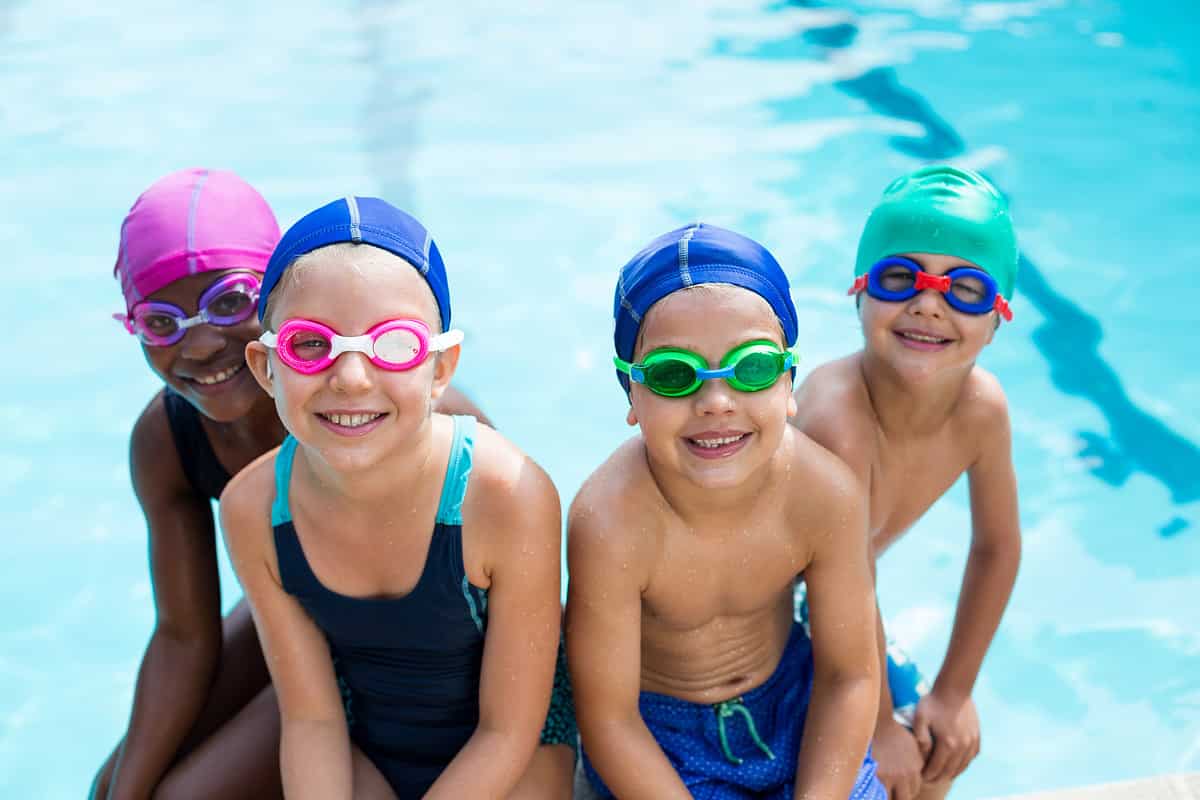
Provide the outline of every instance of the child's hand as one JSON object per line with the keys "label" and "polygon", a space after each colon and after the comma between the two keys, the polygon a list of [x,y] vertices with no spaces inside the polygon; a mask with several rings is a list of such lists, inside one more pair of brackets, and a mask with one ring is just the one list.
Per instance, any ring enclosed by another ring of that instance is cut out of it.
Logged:
{"label": "child's hand", "polygon": [[980,752],[980,730],[975,705],[969,695],[958,698],[948,698],[937,695],[936,688],[919,701],[915,715],[913,732],[921,752],[925,757],[925,766],[921,776],[926,782],[935,783],[957,777]]}
{"label": "child's hand", "polygon": [[877,763],[877,776],[887,790],[890,800],[913,800],[921,789],[923,782],[921,774],[925,761],[911,732],[893,720],[889,719],[877,725],[872,742],[872,753]]}

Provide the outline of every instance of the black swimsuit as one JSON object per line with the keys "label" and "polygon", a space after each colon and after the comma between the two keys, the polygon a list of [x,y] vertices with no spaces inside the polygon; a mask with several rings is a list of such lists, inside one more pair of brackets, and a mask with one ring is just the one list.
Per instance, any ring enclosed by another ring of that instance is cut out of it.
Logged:
{"label": "black swimsuit", "polygon": [[174,443],[185,475],[189,483],[199,495],[217,500],[231,477],[217,457],[203,428],[199,411],[183,397],[168,387],[163,393],[163,400]]}

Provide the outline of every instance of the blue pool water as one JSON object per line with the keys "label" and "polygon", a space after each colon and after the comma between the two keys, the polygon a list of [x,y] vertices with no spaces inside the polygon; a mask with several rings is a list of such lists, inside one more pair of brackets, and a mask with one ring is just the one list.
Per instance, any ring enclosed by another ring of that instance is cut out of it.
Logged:
{"label": "blue pool water", "polygon": [[[138,192],[158,175],[186,165],[232,166],[263,190],[285,225],[333,195],[376,193],[413,208],[437,235],[454,283],[456,314],[468,332],[461,379],[504,430],[551,471],[565,500],[624,435],[624,401],[609,368],[611,290],[616,268],[650,236],[697,218],[734,227],[764,241],[794,280],[806,369],[856,348],[860,338],[845,287],[862,218],[889,178],[925,160],[950,160],[985,170],[1011,196],[1025,256],[1014,313],[981,360],[1002,379],[1010,400],[1026,550],[1016,590],[976,689],[984,747],[955,796],[972,798],[1200,768],[1200,372],[1196,366],[1200,248],[1200,11],[1194,2],[881,0],[849,4],[726,1],[518,3],[498,15],[490,3],[135,3],[97,11],[59,0],[0,0],[0,234],[7,290],[0,297],[11,357],[0,397],[0,608],[0,797],[78,798],[125,724],[136,667],[153,620],[142,521],[128,483],[126,453],[129,426],[156,386],[135,345],[108,317],[120,300],[110,273],[120,219]],[[879,590],[890,632],[932,673],[944,652],[970,533],[966,490],[959,485],[882,561]],[[534,365],[559,364],[562,379],[527,388]],[[239,595],[226,565],[226,605]]]}

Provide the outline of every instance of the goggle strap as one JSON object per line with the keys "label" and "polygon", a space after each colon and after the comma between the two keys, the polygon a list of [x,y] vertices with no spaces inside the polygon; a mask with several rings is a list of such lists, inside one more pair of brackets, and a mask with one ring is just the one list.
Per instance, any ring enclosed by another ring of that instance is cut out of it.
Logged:
{"label": "goggle strap", "polygon": [[131,318],[126,313],[112,313],[112,318],[120,323],[126,330],[129,334],[133,335],[137,334],[133,326]]}
{"label": "goggle strap", "polygon": [[258,340],[267,347],[271,349],[277,349],[277,336],[274,332],[268,331],[264,331]]}
{"label": "goggle strap", "polygon": [[1013,315],[1006,299],[1001,295],[998,292],[994,303],[994,307],[1006,321],[1012,321]]}
{"label": "goggle strap", "polygon": [[847,293],[848,296],[852,296],[860,293],[866,290],[868,283],[868,276],[864,274],[857,277]]}
{"label": "goggle strap", "polygon": [[461,344],[465,337],[464,331],[456,329],[452,329],[443,333],[437,335],[430,338],[428,344],[428,350],[431,352],[440,352]]}

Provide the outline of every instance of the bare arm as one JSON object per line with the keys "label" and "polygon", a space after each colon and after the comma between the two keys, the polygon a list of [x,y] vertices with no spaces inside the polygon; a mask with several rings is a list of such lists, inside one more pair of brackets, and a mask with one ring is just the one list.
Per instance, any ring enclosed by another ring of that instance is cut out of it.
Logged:
{"label": "bare arm", "polygon": [[217,668],[221,647],[220,587],[216,559],[215,533],[209,500],[197,496],[185,478],[174,447],[162,401],[157,397],[140,417],[131,436],[131,468],[133,484],[148,525],[150,566],[156,611],[156,623],[139,670],[130,721],[107,796],[113,799],[150,798],[199,715]]}
{"label": "bare arm", "polygon": [[633,542],[619,535],[626,527],[611,524],[603,511],[594,511],[586,487],[574,503],[568,526],[568,560],[570,577],[567,607],[567,648],[579,727],[590,761],[614,795],[628,800],[686,798],[691,795],[640,716],[641,608],[644,563]]}
{"label": "bare arm", "polygon": [[796,798],[849,796],[870,742],[878,708],[880,659],[875,621],[877,616],[866,530],[866,509],[861,490],[847,470],[827,495],[826,530],[818,530],[812,560],[805,572],[810,610],[814,665],[814,681],[796,775]]}
{"label": "bare arm", "polygon": [[534,753],[547,715],[561,627],[560,584],[561,568],[561,514],[557,492],[547,475],[531,461],[524,458],[516,485],[498,485],[498,481],[475,482],[470,489],[488,492],[463,520],[465,524],[487,525],[487,561],[491,580],[488,592],[488,617],[480,685],[480,718],[474,733],[426,794],[426,798],[504,797],[516,786]]}
{"label": "bare arm", "polygon": [[1016,481],[1011,456],[1011,431],[1006,406],[997,386],[986,421],[987,433],[978,458],[968,471],[972,517],[972,540],[946,657],[915,728],[920,740],[927,724],[931,731],[934,749],[925,768],[925,780],[935,781],[958,775],[979,751],[979,725],[970,699],[977,677],[1015,583],[1021,551]]}
{"label": "bare arm", "polygon": [[466,415],[475,417],[478,421],[492,427],[495,427],[491,421],[477,405],[465,394],[452,385],[448,385],[435,403],[434,410],[439,413],[450,415]]}
{"label": "bare arm", "polygon": [[284,591],[279,580],[270,520],[270,503],[274,496],[274,450],[249,466],[230,483],[221,499],[221,522],[231,560],[251,606],[263,650],[278,699],[281,718],[281,769],[285,795],[291,800],[310,798],[349,800],[352,796],[352,752],[343,708],[326,640],[295,598]]}

